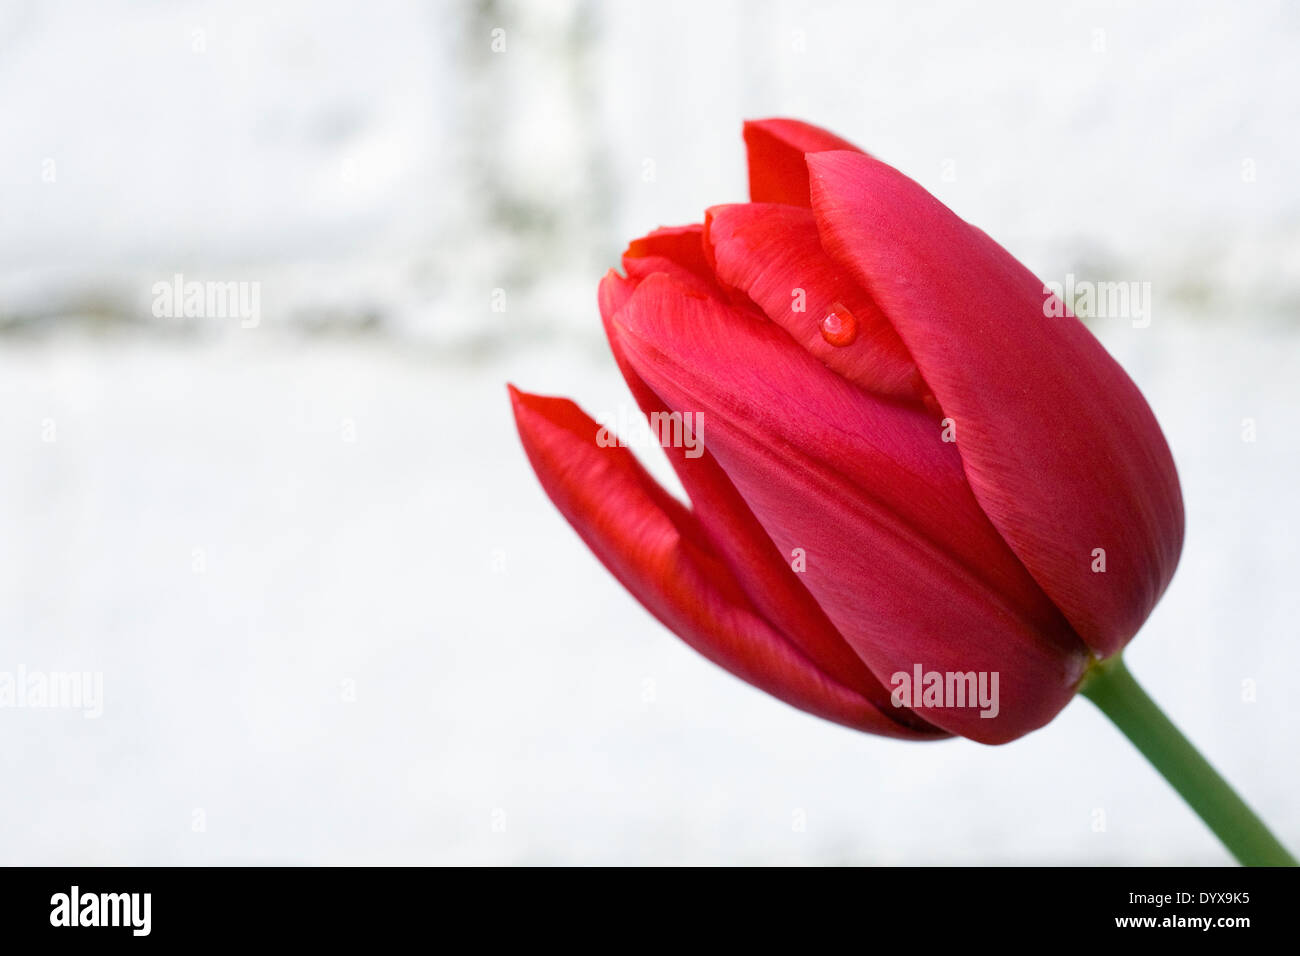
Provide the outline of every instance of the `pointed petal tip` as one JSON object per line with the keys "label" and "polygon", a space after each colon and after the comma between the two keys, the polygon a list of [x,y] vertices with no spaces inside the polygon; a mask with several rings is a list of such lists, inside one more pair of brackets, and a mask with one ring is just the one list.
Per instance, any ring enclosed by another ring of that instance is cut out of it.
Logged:
{"label": "pointed petal tip", "polygon": [[[511,403],[517,413],[523,409],[540,410],[548,398],[537,394],[527,392],[519,388],[512,383],[507,382],[507,388]],[[551,402],[556,399],[549,399]]]}
{"label": "pointed petal tip", "polygon": [[557,430],[567,432],[585,440],[589,434],[593,439],[599,426],[586,415],[578,405],[569,398],[558,396],[549,396],[526,392],[508,383],[508,387],[517,428],[526,450],[531,451],[534,447],[532,443],[554,434]]}
{"label": "pointed petal tip", "polygon": [[517,387],[511,382],[507,382],[506,386],[513,412],[517,419],[521,410],[525,405],[527,399],[531,396]]}
{"label": "pointed petal tip", "polygon": [[750,195],[753,202],[771,202],[810,207],[808,166],[805,161],[808,155],[828,150],[846,150],[860,152],[853,144],[820,127],[794,119],[773,118],[746,122],[742,130],[748,157]]}
{"label": "pointed petal tip", "polygon": [[835,149],[849,149],[858,151],[857,147],[841,137],[820,126],[790,117],[768,117],[743,121],[742,134],[745,138],[766,136],[800,148],[806,153]]}

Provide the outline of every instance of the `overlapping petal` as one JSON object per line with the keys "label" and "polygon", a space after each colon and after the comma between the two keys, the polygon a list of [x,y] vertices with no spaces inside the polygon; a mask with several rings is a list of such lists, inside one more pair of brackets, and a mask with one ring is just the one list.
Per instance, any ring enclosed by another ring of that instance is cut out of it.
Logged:
{"label": "overlapping petal", "polygon": [[858,152],[832,151],[808,155],[812,202],[824,248],[872,297],[892,323],[947,416],[954,421],[957,443],[974,495],[1005,540],[1091,648],[1104,657],[1119,650],[1144,622],[1173,575],[1183,540],[1183,508],[1174,462],[1157,423],[1141,392],[1080,321],[1070,316],[1050,317],[1043,283],[981,231],[964,222],[913,181],[886,165]]}
{"label": "overlapping petal", "polygon": [[[919,400],[927,389],[909,353],[889,322],[869,296],[822,248],[816,222],[810,210],[790,205],[751,203],[713,207],[707,214],[703,236],[720,283],[742,290],[770,319],[780,325],[802,347],[845,378],[870,391],[902,400]],[[820,331],[823,318],[836,306],[848,310],[857,328],[852,342],[842,346],[831,345]]]}
{"label": "overlapping petal", "polygon": [[[903,723],[925,730],[931,729],[927,723],[909,712],[892,708],[889,692],[845,641],[776,546],[709,450],[696,444],[695,450],[669,444],[663,448],[695,507],[694,513],[720,559],[726,564],[754,608],[829,677],[855,689]],[[610,271],[600,285],[599,304],[614,358],[644,414],[651,420],[672,411],[636,373],[624,354],[615,319],[635,290],[636,283]],[[705,439],[702,426],[696,439]]]}
{"label": "overlapping petal", "polygon": [[831,150],[857,150],[852,144],[823,129],[798,120],[775,118],[745,122],[743,133],[747,151],[751,201],[755,202],[791,204],[806,207],[810,205],[809,183],[804,158],[806,153]]}
{"label": "overlapping petal", "polygon": [[985,518],[965,483],[959,457],[926,411],[875,398],[829,371],[775,326],[711,298],[687,296],[670,276],[651,276],[630,295],[614,322],[626,359],[643,382],[673,410],[703,415],[710,450],[769,535],[784,553],[802,547],[808,556],[804,583],[845,638],[882,681],[917,664],[942,671],[999,671],[1004,702],[999,717],[987,720],[970,708],[927,709],[922,716],[944,729],[987,742],[1007,741],[1045,723],[1069,700],[1085,661],[1086,650]]}

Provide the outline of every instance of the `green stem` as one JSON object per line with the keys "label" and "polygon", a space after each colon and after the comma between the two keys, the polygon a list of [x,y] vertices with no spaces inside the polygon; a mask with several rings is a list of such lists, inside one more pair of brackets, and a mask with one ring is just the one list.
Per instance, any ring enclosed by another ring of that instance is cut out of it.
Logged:
{"label": "green stem", "polygon": [[1297,866],[1297,861],[1270,832],[1265,825],[1164,714],[1128,671],[1119,655],[1094,665],[1083,681],[1079,689],[1123,732],[1213,831],[1241,864],[1253,866]]}

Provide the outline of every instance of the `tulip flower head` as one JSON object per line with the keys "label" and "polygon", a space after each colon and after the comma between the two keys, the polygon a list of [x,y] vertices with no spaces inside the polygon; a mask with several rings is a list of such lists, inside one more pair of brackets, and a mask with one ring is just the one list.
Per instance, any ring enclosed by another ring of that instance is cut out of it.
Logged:
{"label": "tulip flower head", "polygon": [[906,176],[830,133],[796,120],[774,119],[745,124],[751,202],[710,208],[699,224],[656,230],[630,244],[617,270],[602,279],[597,300],[613,355],[643,413],[678,423],[690,439],[663,442],[691,503],[678,501],[651,478],[627,447],[599,438],[602,427],[568,400],[510,390],[522,444],[547,494],[599,559],[652,614],[703,655],[751,684],[807,712],[870,733],[917,740],[959,735],[987,743],[1005,743],[1046,724],[1072,699],[1088,666],[1120,652],[1152,611],[1175,570],[1183,540],[1183,506],[1173,459],[1154,416],[1137,387],[1087,329],[1016,259]]}

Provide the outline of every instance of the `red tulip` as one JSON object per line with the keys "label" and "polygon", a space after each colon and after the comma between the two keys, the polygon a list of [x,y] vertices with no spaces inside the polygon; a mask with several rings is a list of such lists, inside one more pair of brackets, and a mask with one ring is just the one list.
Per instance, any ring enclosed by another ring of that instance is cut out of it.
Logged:
{"label": "red tulip", "polygon": [[[599,304],[615,359],[644,413],[677,413],[699,433],[705,453],[681,440],[667,450],[692,503],[688,508],[656,485],[627,449],[600,439],[599,426],[569,400],[510,391],[522,443],[548,495],[609,570],[659,619],[695,649],[741,678],[810,713],[865,731],[909,739],[961,735],[986,743],[1007,742],[1045,724],[1071,699],[1089,662],[1119,653],[1146,619],[1173,575],[1184,535],[1181,495],[1173,461],[1153,414],[1135,385],[1080,322],[1061,310],[1041,281],[981,231],[960,219],[912,180],[826,131],[793,120],[766,120],[746,124],[751,203],[712,207],[701,225],[661,229],[631,243],[622,260],[626,278],[611,270],[600,284]],[[998,675],[996,713],[946,698],[898,697],[898,674]]]}

